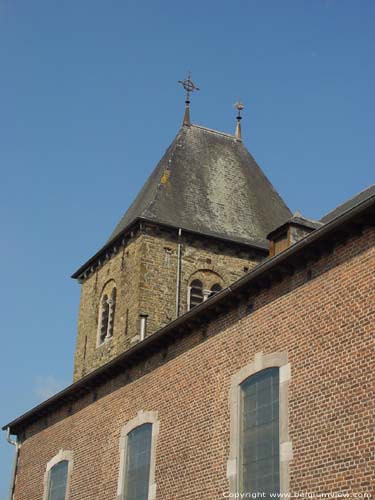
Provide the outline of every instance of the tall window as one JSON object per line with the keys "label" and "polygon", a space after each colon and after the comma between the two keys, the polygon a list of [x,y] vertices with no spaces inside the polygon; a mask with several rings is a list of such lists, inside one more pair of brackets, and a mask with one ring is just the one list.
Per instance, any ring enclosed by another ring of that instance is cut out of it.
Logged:
{"label": "tall window", "polygon": [[203,302],[203,285],[201,281],[197,279],[191,282],[190,287],[189,306],[189,310],[202,302]]}
{"label": "tall window", "polygon": [[110,293],[104,293],[101,298],[99,315],[98,334],[98,345],[100,345],[113,336],[114,319],[115,315],[116,302],[117,292],[116,287],[113,287]]}
{"label": "tall window", "polygon": [[288,362],[288,355],[285,351],[266,354],[262,352],[256,353],[252,361],[233,374],[231,381],[230,394],[230,446],[227,467],[227,475],[230,493],[247,493],[251,495],[262,493],[262,497],[270,500],[271,494],[290,494],[290,487],[289,464],[293,457],[293,449],[289,434],[289,417],[288,402],[289,386],[291,379],[291,366]]}
{"label": "tall window", "polygon": [[241,492],[246,493],[280,493],[280,487],[279,470],[280,466],[279,437],[279,368],[268,368],[250,377],[240,385],[241,394],[240,407],[241,408],[239,481]]}
{"label": "tall window", "polygon": [[44,487],[43,500],[68,500],[69,496],[69,489],[70,477],[72,472],[73,462],[73,451],[61,450],[47,463],[46,470],[44,477]]}
{"label": "tall window", "polygon": [[151,450],[152,432],[152,423],[146,423],[131,431],[128,435],[127,440],[125,482],[124,500],[148,500]]}
{"label": "tall window", "polygon": [[68,469],[69,464],[68,460],[62,460],[55,465],[50,469],[49,476],[48,500],[65,500],[67,487]]}
{"label": "tall window", "polygon": [[126,424],[121,430],[120,447],[120,468],[117,495],[120,500],[150,500],[156,497],[155,467],[157,438],[159,431],[159,422],[157,412],[140,410],[135,417]]}

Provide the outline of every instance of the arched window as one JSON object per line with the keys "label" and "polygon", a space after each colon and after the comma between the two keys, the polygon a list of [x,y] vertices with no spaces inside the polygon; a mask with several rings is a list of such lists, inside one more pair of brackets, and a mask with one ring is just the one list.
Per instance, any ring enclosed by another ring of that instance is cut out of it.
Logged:
{"label": "arched window", "polygon": [[117,292],[116,287],[113,287],[110,294],[104,293],[101,300],[100,305],[98,331],[98,345],[100,345],[113,336],[114,318],[115,318],[116,300]]}
{"label": "arched window", "polygon": [[203,285],[201,281],[197,279],[196,279],[191,282],[190,286],[189,295],[189,305],[188,309],[190,309],[203,302]]}
{"label": "arched window", "polygon": [[264,493],[263,498],[270,499],[276,494],[289,494],[289,463],[293,456],[292,443],[289,437],[288,410],[288,399],[289,383],[291,379],[291,369],[286,352],[278,352],[267,354],[259,353],[255,354],[254,361],[242,368],[232,376],[230,395],[230,452],[227,464],[227,473],[230,493],[245,494],[250,497],[260,492]]}
{"label": "arched window", "polygon": [[156,449],[156,445],[159,428],[159,422],[157,412],[147,412],[141,410],[134,419],[127,423],[121,431],[120,450],[120,470],[117,497],[122,500],[150,500],[156,497],[155,469]]}
{"label": "arched window", "polygon": [[239,481],[241,493],[251,493],[264,492],[268,494],[273,493],[280,493],[280,479],[279,474],[280,462],[279,439],[279,368],[272,367],[264,370],[250,377],[241,384],[240,389],[241,393],[240,408],[241,408]]}
{"label": "arched window", "polygon": [[212,286],[210,291],[211,291],[210,297],[211,296],[212,296],[221,291],[222,289],[221,285],[217,283]]}
{"label": "arched window", "polygon": [[69,496],[69,485],[73,464],[73,451],[68,451],[60,450],[59,453],[48,462],[44,478],[44,491],[43,500],[68,500]]}
{"label": "arched window", "polygon": [[130,432],[127,437],[127,442],[124,490],[124,499],[129,500],[148,500],[151,451],[152,429],[152,424],[146,423],[137,427]]}
{"label": "arched window", "polygon": [[66,460],[62,460],[51,468],[49,475],[48,500],[65,500],[66,494],[67,483],[68,471],[68,466],[69,462]]}

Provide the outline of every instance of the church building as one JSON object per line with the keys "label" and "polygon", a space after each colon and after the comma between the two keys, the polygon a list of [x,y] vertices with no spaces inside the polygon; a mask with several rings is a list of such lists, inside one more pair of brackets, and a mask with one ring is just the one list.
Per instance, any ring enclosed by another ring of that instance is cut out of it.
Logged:
{"label": "church building", "polygon": [[72,275],[82,287],[72,384],[3,427],[16,451],[9,500],[218,500],[225,498],[327,497],[370,498],[375,494],[375,184],[316,221],[291,211],[246,148],[241,135],[241,103],[237,103],[237,128],[233,135],[190,123],[190,93],[197,88],[189,78],[182,83],[187,93],[183,125],[135,199],[102,248]]}

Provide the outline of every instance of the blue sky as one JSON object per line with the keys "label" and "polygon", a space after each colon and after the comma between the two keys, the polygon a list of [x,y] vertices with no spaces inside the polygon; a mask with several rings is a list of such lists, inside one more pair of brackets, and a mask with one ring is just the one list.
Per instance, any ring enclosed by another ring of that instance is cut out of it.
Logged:
{"label": "blue sky", "polygon": [[[214,0],[181,2],[166,0],[78,0],[0,0],[0,159],[1,177],[0,188],[2,344],[0,352],[0,423],[4,425],[71,381],[80,286],[68,277],[102,245],[179,129],[183,113],[184,95],[177,81],[185,76],[188,67],[201,91],[192,97],[192,122],[232,133],[235,127],[234,103],[240,96],[246,105],[242,124],[245,144],[293,211],[299,209],[307,216],[316,218],[374,182],[374,101],[375,3],[371,0]],[[2,435],[0,447],[0,498],[6,498],[12,451]]]}

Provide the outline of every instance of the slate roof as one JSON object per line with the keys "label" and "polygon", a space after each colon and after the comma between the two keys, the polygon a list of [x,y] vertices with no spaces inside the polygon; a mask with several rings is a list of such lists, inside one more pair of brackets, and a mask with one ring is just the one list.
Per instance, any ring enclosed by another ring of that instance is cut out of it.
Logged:
{"label": "slate roof", "polygon": [[281,226],[277,227],[267,235],[267,239],[271,239],[279,233],[285,228],[293,224],[314,230],[319,228],[324,224],[322,222],[304,217],[301,213],[297,211],[296,213],[283,224]]}
{"label": "slate roof", "polygon": [[285,222],[291,215],[289,209],[258,166],[241,141],[232,136],[197,125],[184,125],[181,129],[132,204],[120,221],[111,235],[109,241],[113,240],[137,218],[149,220],[208,235],[216,236],[265,248],[269,247],[266,236],[271,230]]}
{"label": "slate roof", "polygon": [[342,204],[337,207],[322,218],[321,217],[321,222],[325,223],[325,224],[331,221],[337,217],[350,210],[357,205],[375,195],[375,184],[373,184]]}

